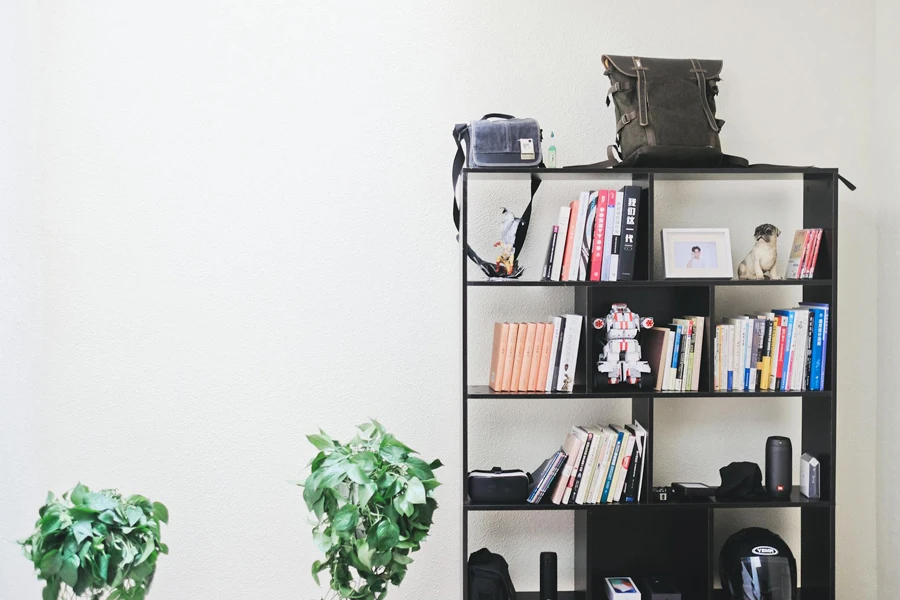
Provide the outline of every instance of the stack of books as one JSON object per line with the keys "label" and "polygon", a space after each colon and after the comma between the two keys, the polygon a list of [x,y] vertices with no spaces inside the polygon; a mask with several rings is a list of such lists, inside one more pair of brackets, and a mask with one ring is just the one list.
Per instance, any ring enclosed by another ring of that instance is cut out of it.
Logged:
{"label": "stack of books", "polygon": [[499,392],[536,392],[547,393],[555,391],[572,392],[579,355],[579,347],[583,325],[582,315],[567,314],[552,317],[549,323],[495,323],[493,347],[489,380],[490,389]]}
{"label": "stack of books", "polygon": [[716,391],[823,391],[825,387],[826,352],[828,335],[829,305],[803,302],[797,308],[774,310],[765,314],[724,319],[722,325],[717,325],[714,346],[714,386]]}
{"label": "stack of books", "polygon": [[699,391],[705,321],[705,316],[689,316],[679,319],[673,319],[672,323],[662,327],[653,327],[642,334],[642,354],[644,359],[648,361],[651,367],[651,375],[655,377],[655,390],[660,391]]}
{"label": "stack of books", "polygon": [[550,498],[554,504],[600,504],[618,502],[637,502],[641,495],[644,468],[649,442],[647,432],[636,420],[631,426],[611,425],[573,426],[561,449],[543,463],[533,476],[537,483],[528,501],[532,503],[539,503],[548,491],[552,490]]}
{"label": "stack of books", "polygon": [[558,223],[553,228],[542,277],[543,281],[624,281],[633,279],[638,230],[641,188],[637,186],[626,186],[617,192],[612,190],[586,191],[581,193],[579,199],[560,208]]}
{"label": "stack of books", "polygon": [[796,231],[793,242],[785,276],[788,279],[809,279],[813,277],[823,233],[823,229],[805,229]]}

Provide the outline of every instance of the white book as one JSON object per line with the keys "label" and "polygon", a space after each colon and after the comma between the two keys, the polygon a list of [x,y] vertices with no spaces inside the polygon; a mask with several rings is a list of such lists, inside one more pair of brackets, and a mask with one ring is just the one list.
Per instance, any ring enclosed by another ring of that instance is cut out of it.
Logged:
{"label": "white book", "polygon": [[[576,476],[584,454],[586,450],[585,446],[588,438],[588,432],[584,427],[574,426],[572,431],[580,441],[580,447],[576,459],[570,472],[570,478]],[[573,488],[566,484],[566,488],[560,503],[564,505],[569,503],[572,491]]]}
{"label": "white book", "polygon": [[582,315],[566,314],[563,334],[558,376],[556,382],[556,391],[572,392],[579,355],[579,348],[583,319]]}
{"label": "white book", "polygon": [[548,366],[546,382],[544,391],[548,393],[553,391],[553,385],[555,380],[554,375],[557,364],[556,359],[559,347],[559,343],[562,333],[562,325],[563,321],[561,317],[557,316],[550,316],[549,318],[554,328],[550,353],[550,360]]}
{"label": "white book", "polygon": [[579,203],[578,212],[575,223],[575,230],[573,240],[573,245],[569,262],[569,266],[568,281],[577,281],[579,271],[581,242],[584,231],[585,222],[588,208],[589,192],[581,192],[579,199]]}
{"label": "white book", "polygon": [[[792,342],[792,358],[791,391],[802,391],[805,377],[805,368],[807,360],[807,336],[809,312],[808,309],[793,308],[795,316],[794,340]],[[798,353],[794,362],[793,354],[794,350]]]}
{"label": "white book", "polygon": [[[780,339],[782,328],[780,325],[773,325],[773,340],[769,385],[769,390],[777,390],[776,385],[776,380],[778,376],[777,369],[778,356],[780,344]],[[774,313],[767,313],[772,315],[773,321],[776,319],[780,320],[779,316],[774,315]]]}
{"label": "white book", "polygon": [[620,234],[622,230],[622,220],[624,204],[624,192],[621,190],[616,193],[616,207],[615,216],[613,220],[613,229],[612,234],[614,238],[617,238],[617,245],[614,252],[611,252],[610,259],[610,264],[609,281],[617,281],[619,254],[621,250],[621,243]]}
{"label": "white book", "polygon": [[725,325],[725,343],[726,379],[726,391],[732,391],[736,388],[734,359],[735,353],[735,330],[733,325],[729,323]]}
{"label": "white book", "polygon": [[745,348],[745,373],[747,384],[746,391],[755,391],[755,378],[756,364],[753,360],[754,344],[753,345],[754,331],[754,324],[755,320],[748,317],[743,317],[745,332],[746,347]]}
{"label": "white book", "polygon": [[664,377],[662,389],[664,391],[672,391],[672,371],[671,366],[674,350],[675,335],[670,330],[666,337],[666,356],[664,365],[660,368],[663,368]]}
{"label": "white book", "polygon": [[[609,451],[603,462],[600,466],[602,475],[596,493],[596,502],[601,503],[603,493],[606,488],[606,484],[613,470],[613,460],[615,456],[615,449],[618,443],[618,439],[619,433],[612,427],[607,427],[608,434],[611,438]],[[609,502],[608,498],[604,503]],[[607,495],[611,492],[611,487]]]}
{"label": "white book", "polygon": [[595,458],[590,485],[586,499],[586,503],[593,504],[598,503],[606,475],[603,465],[608,465],[611,452],[615,440],[611,430],[603,426],[598,426],[599,434],[602,440],[602,444]]}
{"label": "white book", "polygon": [[583,231],[581,237],[578,276],[578,281],[586,281],[588,278],[594,231],[594,224],[597,212],[598,191],[592,191],[588,193],[588,206]]}
{"label": "white book", "polygon": [[559,208],[558,224],[558,230],[556,248],[550,277],[551,281],[560,281],[561,270],[565,246],[567,238],[568,229],[570,214],[570,206],[563,206]]}
{"label": "white book", "polygon": [[738,391],[744,389],[744,358],[745,354],[744,349],[746,333],[742,320],[738,318],[730,318],[729,323],[734,327],[733,352],[732,365],[734,373],[733,378],[733,390]]}
{"label": "white book", "polygon": [[705,318],[702,316],[688,316],[687,318],[693,321],[693,325],[695,342],[694,347],[694,353],[692,367],[691,391],[698,391],[700,383],[700,370],[702,362],[702,349],[704,341]]}
{"label": "white book", "polygon": [[603,432],[598,426],[590,426],[586,428],[593,434],[593,440],[587,458],[578,491],[576,495],[575,503],[580,505],[585,503],[585,500],[588,496],[596,467],[597,455],[603,452],[602,447],[604,443]]}
{"label": "white book", "polygon": [[646,462],[645,458],[650,455],[649,447],[650,441],[646,430],[640,424],[637,420],[634,420],[632,426],[637,436],[637,442],[642,456],[640,473],[637,474],[638,480],[638,484],[636,494],[636,502],[641,498],[643,480],[646,469]]}

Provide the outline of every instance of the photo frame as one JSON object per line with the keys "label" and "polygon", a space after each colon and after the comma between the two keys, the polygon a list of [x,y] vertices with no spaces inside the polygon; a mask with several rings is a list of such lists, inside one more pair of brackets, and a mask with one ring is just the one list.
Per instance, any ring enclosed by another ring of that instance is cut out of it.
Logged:
{"label": "photo frame", "polygon": [[661,231],[665,279],[686,278],[698,278],[731,279],[735,276],[731,253],[730,232],[728,228],[668,228]]}

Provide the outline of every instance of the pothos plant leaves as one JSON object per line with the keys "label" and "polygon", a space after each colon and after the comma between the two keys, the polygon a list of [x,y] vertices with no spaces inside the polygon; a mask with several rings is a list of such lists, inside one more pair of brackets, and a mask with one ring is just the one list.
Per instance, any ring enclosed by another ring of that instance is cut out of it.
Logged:
{"label": "pothos plant leaves", "polygon": [[42,600],[57,600],[68,588],[77,596],[88,594],[93,598],[105,597],[109,600],[143,600],[147,594],[155,572],[158,555],[168,553],[168,547],[160,541],[160,523],[168,523],[168,511],[163,504],[151,502],[143,496],[122,497],[116,490],[91,491],[81,483],[58,498],[51,492],[39,512],[40,517],[31,536],[20,542],[28,559],[33,562],[38,578],[46,582]]}
{"label": "pothos plant leaves", "polygon": [[316,547],[325,554],[325,559],[313,562],[312,575],[318,584],[320,572],[327,571],[330,576],[330,589],[342,598],[357,600],[380,600],[386,596],[388,584],[399,585],[404,578],[413,552],[417,551],[429,532],[437,505],[432,493],[440,485],[433,472],[443,464],[439,461],[425,462],[410,448],[385,431],[381,424],[373,420],[357,427],[358,433],[350,442],[343,444],[321,431],[306,437],[319,451],[311,462],[311,472],[303,484],[303,498],[314,517],[313,538]]}

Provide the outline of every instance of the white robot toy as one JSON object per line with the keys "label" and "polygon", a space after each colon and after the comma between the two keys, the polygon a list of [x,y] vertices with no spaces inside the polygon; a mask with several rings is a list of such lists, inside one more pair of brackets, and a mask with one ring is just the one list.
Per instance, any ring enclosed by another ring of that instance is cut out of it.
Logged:
{"label": "white robot toy", "polygon": [[606,329],[606,339],[598,365],[598,372],[607,374],[609,384],[615,384],[626,381],[632,384],[640,384],[641,373],[649,373],[651,369],[648,362],[641,359],[641,347],[636,338],[642,328],[651,328],[655,324],[652,318],[641,318],[638,314],[634,313],[623,303],[613,304],[609,314],[604,318],[594,319],[593,327],[598,330]]}

